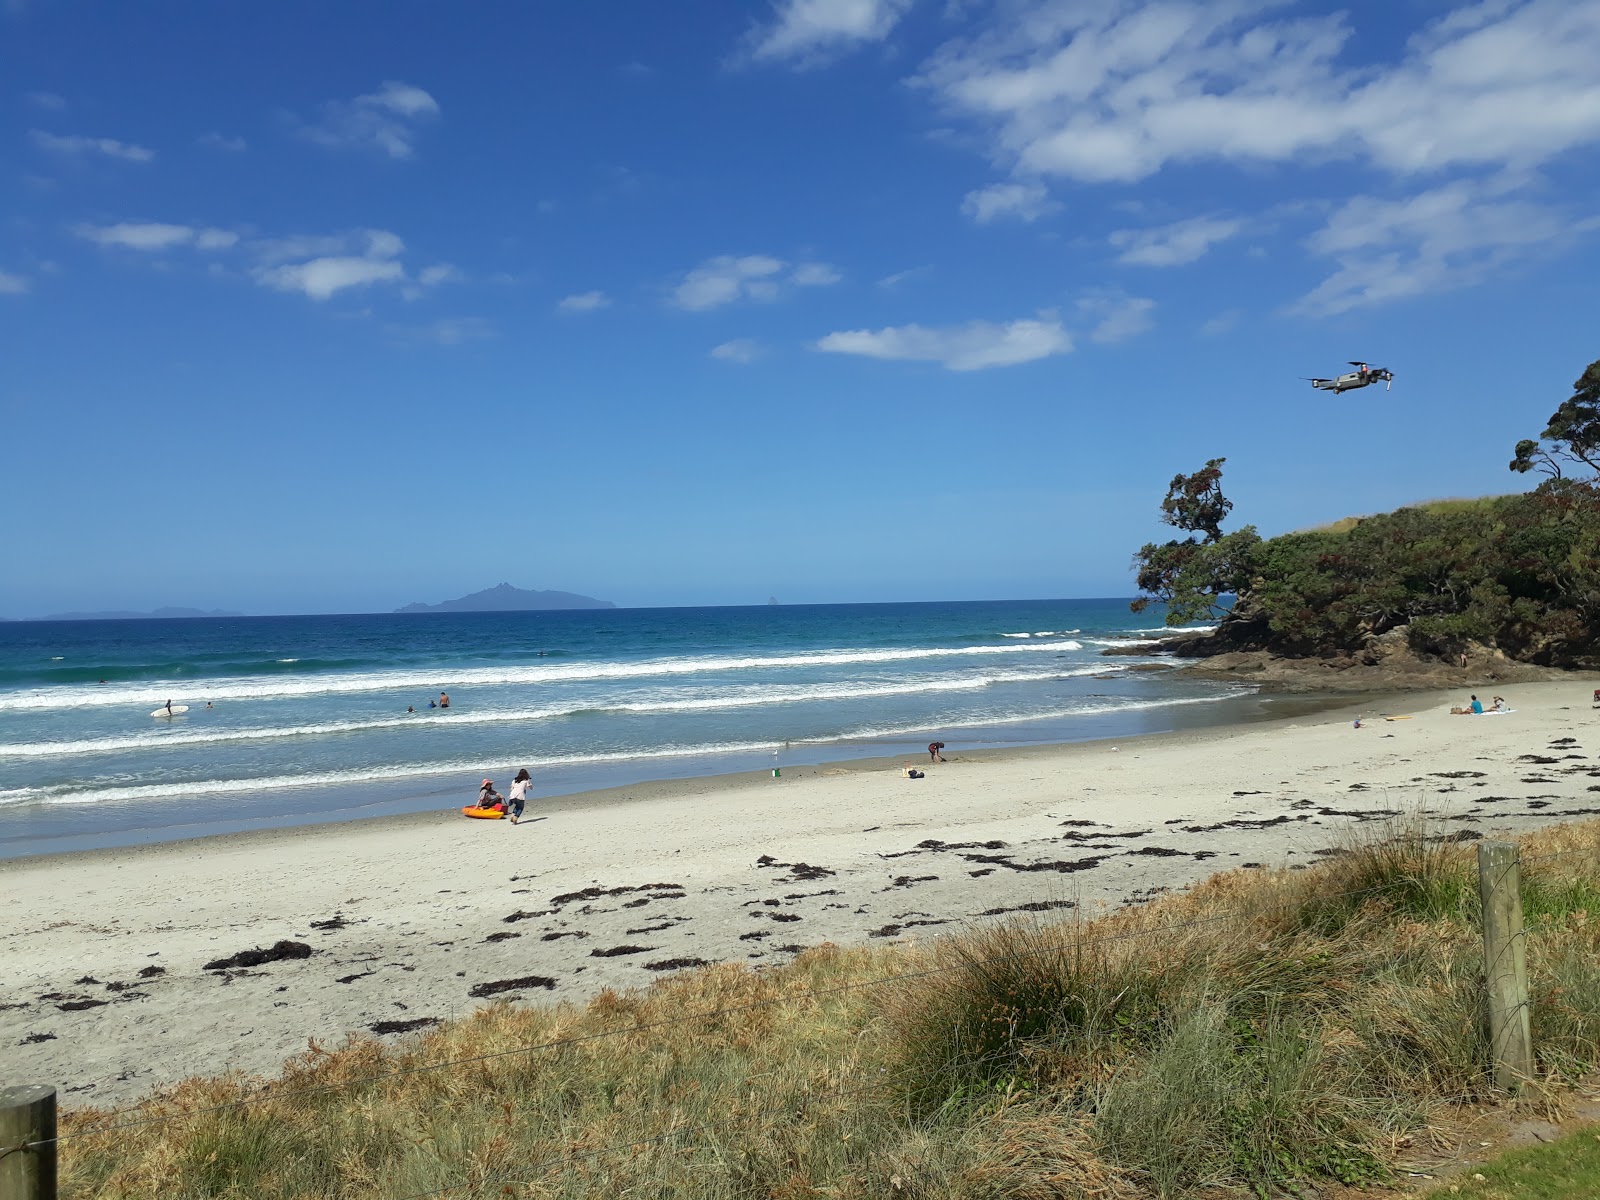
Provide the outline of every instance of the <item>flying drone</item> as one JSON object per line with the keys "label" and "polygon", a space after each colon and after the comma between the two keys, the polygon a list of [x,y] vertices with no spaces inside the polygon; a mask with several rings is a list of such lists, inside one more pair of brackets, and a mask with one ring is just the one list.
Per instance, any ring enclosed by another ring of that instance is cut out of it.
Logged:
{"label": "flying drone", "polygon": [[1331,378],[1311,378],[1309,381],[1315,389],[1332,391],[1337,394],[1347,391],[1365,387],[1381,380],[1385,382],[1387,391],[1392,387],[1393,372],[1385,368],[1369,366],[1366,362],[1351,361],[1350,364],[1357,370]]}

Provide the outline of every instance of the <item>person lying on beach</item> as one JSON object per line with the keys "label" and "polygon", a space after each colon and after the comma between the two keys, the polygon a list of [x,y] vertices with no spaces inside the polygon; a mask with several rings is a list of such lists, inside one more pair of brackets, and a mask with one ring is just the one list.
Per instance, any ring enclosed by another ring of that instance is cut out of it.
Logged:
{"label": "person lying on beach", "polygon": [[496,791],[492,780],[486,778],[482,782],[476,805],[483,809],[495,809],[504,812],[504,798]]}
{"label": "person lying on beach", "polygon": [[905,763],[902,768],[902,774],[904,778],[913,779],[920,779],[924,777],[924,772],[913,767],[910,763]]}
{"label": "person lying on beach", "polygon": [[515,778],[509,792],[510,814],[510,821],[513,825],[517,823],[523,814],[527,793],[531,785],[531,777],[526,769],[521,769]]}

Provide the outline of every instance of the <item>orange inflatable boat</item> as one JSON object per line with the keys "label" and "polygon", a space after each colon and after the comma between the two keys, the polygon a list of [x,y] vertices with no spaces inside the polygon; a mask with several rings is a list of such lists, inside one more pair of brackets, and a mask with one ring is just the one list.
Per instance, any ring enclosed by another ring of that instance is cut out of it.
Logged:
{"label": "orange inflatable boat", "polygon": [[506,815],[502,810],[491,808],[482,808],[472,805],[462,807],[462,814],[470,818],[487,819],[501,819]]}

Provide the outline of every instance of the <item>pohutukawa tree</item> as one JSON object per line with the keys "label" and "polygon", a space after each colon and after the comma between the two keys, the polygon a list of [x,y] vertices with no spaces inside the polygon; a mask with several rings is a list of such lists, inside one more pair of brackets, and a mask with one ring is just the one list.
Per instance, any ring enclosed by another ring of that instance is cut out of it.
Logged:
{"label": "pohutukawa tree", "polygon": [[1593,483],[1600,479],[1600,360],[1593,361],[1573,384],[1574,394],[1557,408],[1539,439],[1523,439],[1517,443],[1509,468],[1518,474],[1537,468],[1553,479],[1568,478],[1564,469],[1592,473],[1585,482]]}
{"label": "pohutukawa tree", "polygon": [[1167,605],[1166,624],[1181,625],[1203,617],[1219,617],[1227,611],[1223,595],[1235,593],[1249,580],[1254,553],[1261,540],[1252,525],[1225,535],[1220,527],[1234,506],[1221,490],[1223,458],[1215,458],[1193,474],[1175,476],[1160,507],[1162,522],[1189,533],[1190,537],[1161,544],[1147,543],[1135,556],[1138,588],[1145,594],[1133,602],[1132,611],[1141,612],[1153,601]]}

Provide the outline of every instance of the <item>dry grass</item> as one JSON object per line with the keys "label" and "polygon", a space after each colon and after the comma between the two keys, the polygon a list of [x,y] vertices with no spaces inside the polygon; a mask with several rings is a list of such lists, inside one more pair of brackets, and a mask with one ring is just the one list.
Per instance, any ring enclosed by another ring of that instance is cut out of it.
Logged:
{"label": "dry grass", "polygon": [[[1379,1180],[1398,1137],[1485,1089],[1473,848],[1434,841],[1416,827],[1393,829],[1305,872],[1232,871],[1164,902],[1068,924],[991,926],[918,948],[814,949],[786,968],[757,974],[734,964],[683,974],[637,994],[604,993],[584,1007],[497,1007],[394,1047],[364,1039],[302,1056],[248,1108],[183,1114],[254,1093],[243,1079],[191,1080],[137,1114],[176,1119],[63,1143],[63,1196],[396,1199],[440,1188],[450,1197],[942,1198],[1180,1196],[1208,1186],[1266,1194],[1297,1179]],[[1600,864],[1600,822],[1546,832],[1524,841],[1534,1019],[1542,1072],[1554,1083],[1600,1062]],[[745,1004],[745,1011],[438,1070],[393,1072]],[[950,969],[871,988],[854,984],[936,968]],[[67,1114],[68,1134],[94,1127],[94,1112]]]}

